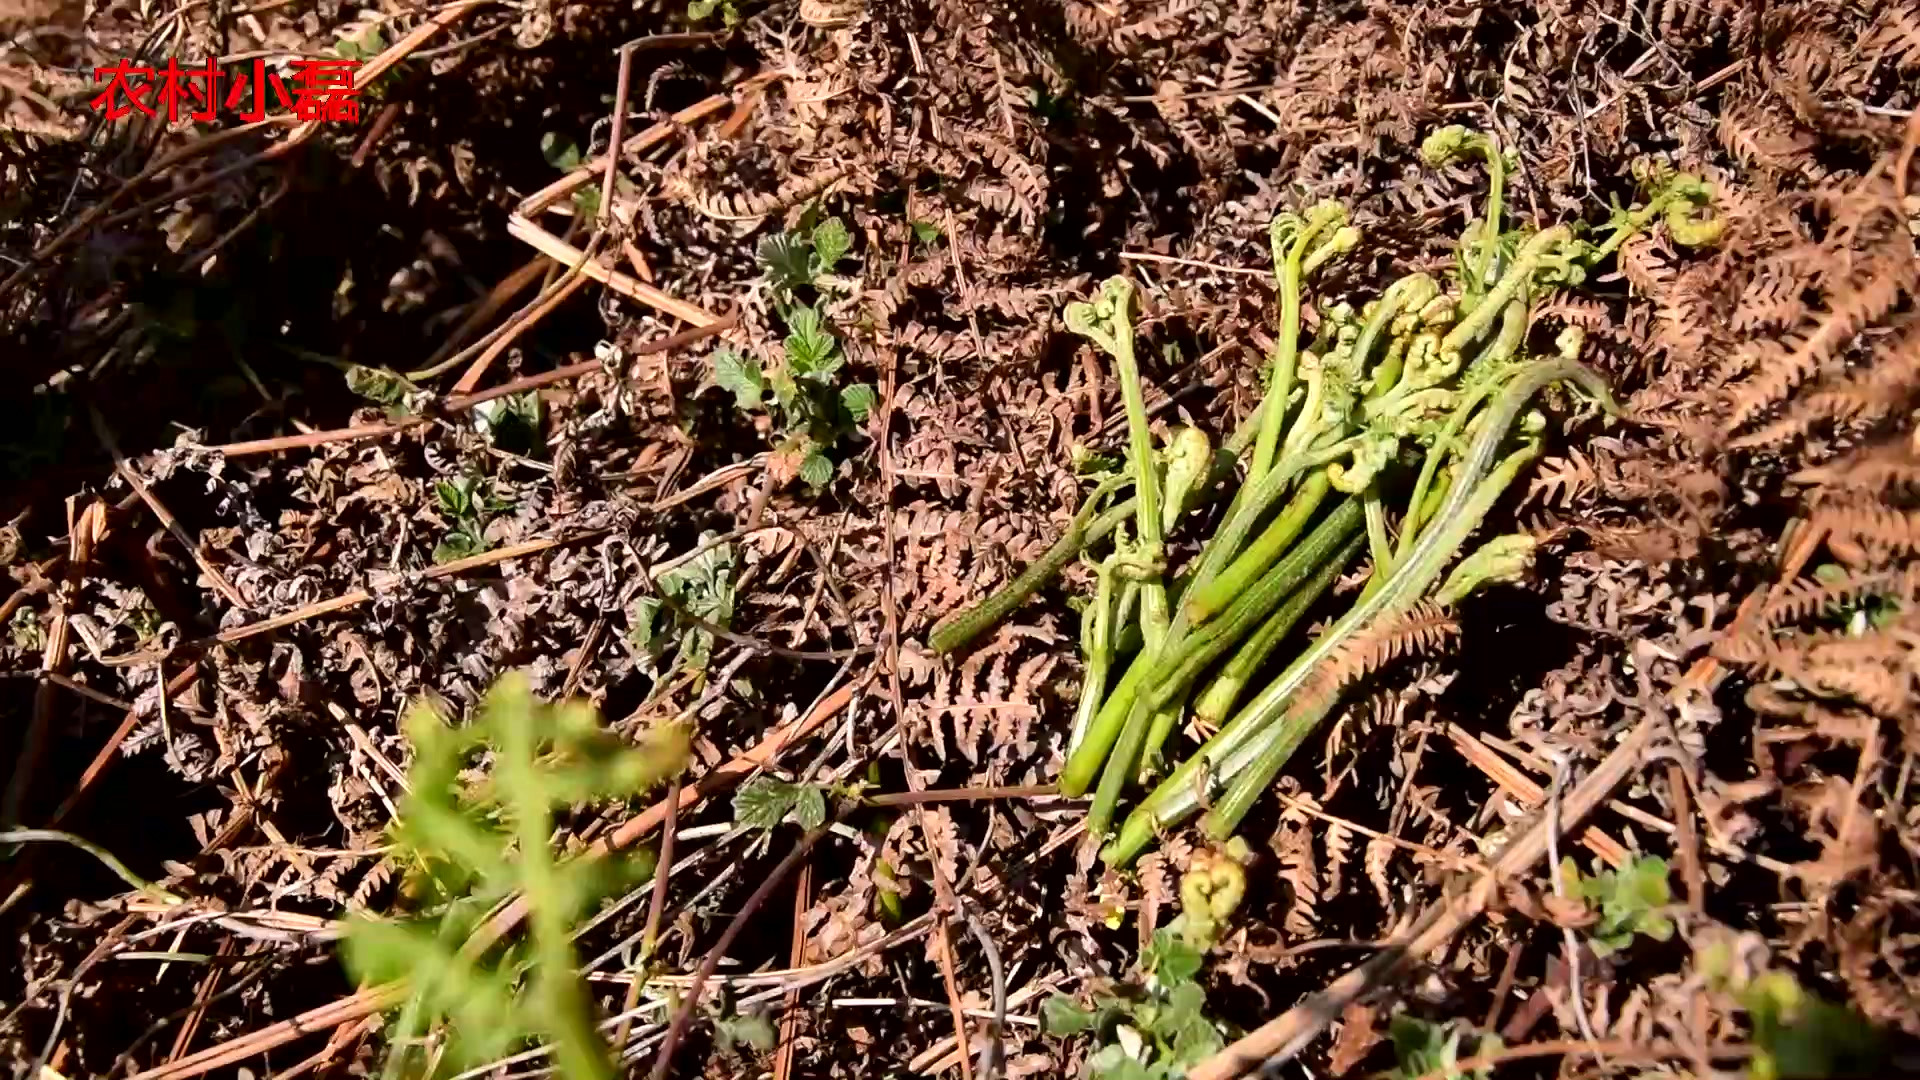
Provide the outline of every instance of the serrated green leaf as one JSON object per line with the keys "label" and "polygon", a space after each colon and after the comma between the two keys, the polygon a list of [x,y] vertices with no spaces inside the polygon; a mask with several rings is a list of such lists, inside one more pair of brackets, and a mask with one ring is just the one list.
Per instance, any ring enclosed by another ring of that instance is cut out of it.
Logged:
{"label": "serrated green leaf", "polygon": [[812,241],[815,262],[814,267],[816,274],[830,274],[851,248],[851,237],[844,223],[837,217],[830,217],[818,224],[813,230]]}
{"label": "serrated green leaf", "polygon": [[840,392],[840,400],[842,407],[854,423],[858,424],[866,421],[877,401],[877,392],[871,384],[861,383],[843,387]]}
{"label": "serrated green leaf", "polygon": [[930,222],[916,220],[911,222],[911,227],[915,237],[922,245],[931,246],[939,241],[942,235],[941,229],[936,225]]}
{"label": "serrated green leaf", "polygon": [[737,407],[744,412],[761,406],[766,389],[766,382],[757,360],[729,348],[721,348],[712,355],[712,376],[715,384],[734,394]]}
{"label": "serrated green leaf", "polygon": [[738,1015],[716,1017],[714,1021],[715,1035],[720,1050],[724,1053],[733,1053],[739,1046],[761,1051],[770,1050],[776,1041],[776,1033],[773,1025],[763,1013],[752,1012]]}
{"label": "serrated green leaf", "polygon": [[346,385],[350,391],[358,396],[382,405],[399,405],[414,387],[403,376],[388,370],[356,365],[348,365],[345,375]]}
{"label": "serrated green leaf", "polygon": [[785,232],[767,236],[759,243],[757,257],[767,278],[777,287],[788,290],[809,284],[813,281],[812,256],[808,243]]}
{"label": "serrated green leaf", "polygon": [[1203,954],[1167,928],[1155,931],[1148,949],[1142,958],[1142,965],[1164,986],[1169,988],[1193,979],[1203,965]]}
{"label": "serrated green leaf", "polygon": [[797,792],[791,812],[794,822],[804,829],[812,830],[826,823],[827,809],[824,791],[818,785],[802,785]]}
{"label": "serrated green leaf", "polygon": [[732,801],[735,824],[760,829],[772,829],[781,824],[798,800],[798,786],[765,775],[752,779],[737,790]]}
{"label": "serrated green leaf", "polygon": [[824,487],[831,481],[834,471],[833,463],[823,454],[816,450],[807,455],[798,469],[798,477],[810,487],[816,489]]}
{"label": "serrated green leaf", "polygon": [[570,171],[578,167],[583,159],[578,147],[570,137],[558,132],[548,132],[541,135],[540,148],[543,157],[551,167],[563,171]]}
{"label": "serrated green leaf", "polygon": [[837,341],[825,327],[823,318],[818,310],[812,307],[795,307],[787,312],[788,335],[784,343],[789,369],[795,378],[824,381],[841,365],[836,355]]}

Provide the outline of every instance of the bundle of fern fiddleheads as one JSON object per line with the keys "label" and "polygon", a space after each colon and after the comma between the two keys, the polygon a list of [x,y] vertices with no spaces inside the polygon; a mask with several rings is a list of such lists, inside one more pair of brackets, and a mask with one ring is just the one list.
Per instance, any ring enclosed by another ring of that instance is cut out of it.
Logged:
{"label": "bundle of fern fiddleheads", "polygon": [[[1616,209],[1596,243],[1572,226],[1502,229],[1509,161],[1491,138],[1451,126],[1428,137],[1422,155],[1435,167],[1466,154],[1484,158],[1491,176],[1485,214],[1465,226],[1449,284],[1422,273],[1400,278],[1364,304],[1322,302],[1316,335],[1302,346],[1302,310],[1311,273],[1361,243],[1344,206],[1331,200],[1276,218],[1270,230],[1280,318],[1266,394],[1258,410],[1216,456],[1199,433],[1183,429],[1158,453],[1148,428],[1134,355],[1130,285],[1111,278],[1092,301],[1068,306],[1065,323],[1114,359],[1128,415],[1127,466],[1098,484],[1055,549],[987,601],[937,628],[931,642],[939,653],[961,648],[1013,610],[1076,556],[1111,536],[1111,553],[1094,562],[1098,586],[1082,617],[1087,670],[1059,785],[1069,796],[1095,791],[1087,832],[1105,840],[1125,789],[1163,774],[1102,851],[1108,863],[1128,863],[1159,833],[1208,808],[1202,827],[1217,840],[1231,834],[1294,751],[1382,650],[1371,636],[1408,632],[1406,620],[1454,602],[1480,585],[1524,570],[1533,546],[1527,534],[1498,537],[1465,558],[1436,592],[1435,585],[1518,474],[1537,455],[1544,419],[1528,407],[1549,384],[1570,383],[1611,412],[1605,382],[1578,361],[1584,338],[1570,327],[1544,358],[1528,352],[1533,309],[1552,290],[1577,285],[1630,234],[1662,220],[1676,242],[1700,245],[1716,238],[1710,189],[1695,176],[1642,174],[1651,191],[1639,209]],[[1370,562],[1366,584],[1349,607],[1248,700],[1259,674],[1362,551]],[[1219,492],[1244,468],[1213,534],[1179,575],[1168,581],[1166,536],[1184,510]],[[1165,745],[1185,717],[1213,735],[1180,765],[1163,771]],[[1130,483],[1136,496],[1102,512],[1100,503]]]}

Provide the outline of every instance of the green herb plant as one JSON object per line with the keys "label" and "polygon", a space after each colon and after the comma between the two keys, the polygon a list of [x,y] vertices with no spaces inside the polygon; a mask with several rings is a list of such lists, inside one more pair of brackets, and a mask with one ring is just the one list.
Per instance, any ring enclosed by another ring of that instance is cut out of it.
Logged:
{"label": "green herb plant", "polygon": [[1826,1080],[1837,1077],[1867,1077],[1888,1075],[1887,1046],[1881,1031],[1852,1007],[1834,1003],[1805,988],[1793,974],[1767,966],[1764,945],[1756,940],[1751,951],[1732,933],[1708,931],[1695,956],[1695,970],[1708,989],[1729,995],[1733,1004],[1746,1013],[1751,1029],[1751,1051],[1745,1075],[1751,1080]]}
{"label": "green herb plant", "polygon": [[[712,631],[685,617],[682,612],[723,629],[730,629],[736,602],[736,554],[732,543],[723,543],[705,549],[690,560],[658,575],[654,587],[675,603],[668,605],[655,595],[644,596],[635,601],[630,612],[631,626],[628,638],[660,676],[683,669],[697,672],[706,670],[715,643]],[[703,545],[712,539],[704,533],[701,539]]]}
{"label": "green herb plant", "polygon": [[[1578,391],[1571,399],[1613,410],[1605,383],[1578,360],[1586,341],[1571,327],[1541,349],[1530,332],[1536,306],[1556,290],[1577,286],[1633,232],[1661,223],[1678,243],[1712,240],[1711,190],[1696,177],[1647,169],[1644,205],[1616,211],[1590,241],[1571,225],[1508,228],[1503,203],[1512,163],[1488,136],[1455,126],[1433,133],[1422,152],[1436,167],[1465,154],[1485,160],[1491,177],[1485,213],[1465,226],[1451,280],[1411,273],[1361,303],[1316,296],[1319,326],[1308,336],[1301,321],[1314,274],[1363,242],[1344,205],[1328,200],[1276,217],[1269,229],[1280,319],[1261,405],[1216,455],[1181,431],[1157,447],[1144,412],[1129,283],[1116,277],[1064,312],[1065,324],[1113,360],[1128,419],[1128,452],[1120,474],[1100,480],[1055,548],[981,605],[939,623],[929,639],[935,652],[951,652],[978,638],[1081,554],[1106,541],[1111,553],[1093,559],[1095,592],[1082,611],[1086,671],[1059,786],[1067,796],[1095,793],[1086,825],[1110,864],[1128,863],[1161,833],[1206,810],[1202,828],[1216,842],[1229,837],[1304,739],[1337,707],[1345,685],[1362,674],[1356,645],[1424,604],[1450,605],[1486,583],[1523,573],[1533,551],[1529,536],[1500,537],[1469,553],[1466,544],[1540,447],[1546,419],[1532,409],[1534,397],[1557,383]],[[1170,567],[1167,537],[1184,511],[1211,498],[1226,502],[1212,533],[1183,567]],[[1293,641],[1349,564],[1365,556],[1367,584],[1311,643]],[[1188,717],[1212,737],[1177,764],[1167,745]],[[1141,782],[1157,782],[1110,836],[1120,800]],[[1292,659],[1263,684],[1261,673],[1291,645]]]}
{"label": "green herb plant", "polygon": [[[1478,1080],[1491,1074],[1491,1066],[1482,1066],[1469,1073],[1457,1068],[1461,1059],[1498,1053],[1504,1046],[1498,1035],[1476,1033],[1462,1021],[1435,1023],[1400,1012],[1391,1017],[1388,1035],[1396,1057],[1396,1066],[1388,1075],[1395,1080],[1418,1080],[1423,1077],[1437,1076],[1449,1080],[1466,1080],[1470,1076]],[[1463,1047],[1463,1040],[1473,1040]]]}
{"label": "green herb plant", "polygon": [[1582,874],[1571,855],[1561,859],[1561,877],[1569,895],[1583,901],[1598,920],[1585,930],[1594,953],[1601,958],[1629,947],[1637,935],[1660,941],[1670,940],[1675,926],[1666,912],[1672,902],[1668,864],[1660,857],[1640,855],[1618,870],[1605,869],[1591,875]]}
{"label": "green herb plant", "polygon": [[[402,894],[409,912],[394,919],[355,914],[348,919],[341,955],[350,974],[363,985],[402,983],[406,991],[393,1020],[386,1077],[440,1075],[485,1064],[535,1040],[546,1042],[557,1074],[572,1080],[613,1080],[617,1069],[596,1025],[596,1011],[571,942],[575,927],[596,904],[652,873],[651,858],[557,857],[550,846],[557,814],[588,801],[632,798],[681,769],[687,757],[688,734],[678,725],[656,729],[635,745],[606,730],[586,704],[547,705],[537,701],[524,674],[502,675],[465,726],[454,725],[430,703],[415,704],[403,722],[415,752],[406,795],[392,829],[392,856],[406,871]],[[527,905],[528,936],[482,953],[466,944],[496,905],[517,894]],[[490,763],[483,773],[471,769],[483,756]]]}
{"label": "green herb plant", "polygon": [[447,524],[447,532],[433,550],[432,558],[437,565],[483,553],[490,546],[484,535],[486,523],[494,516],[510,508],[512,504],[492,497],[487,479],[475,472],[450,480],[437,480],[434,486],[436,509]]}
{"label": "green herb plant", "polygon": [[1196,980],[1204,955],[1172,928],[1156,931],[1140,962],[1145,978],[1139,986],[1123,986],[1095,995],[1089,1008],[1061,994],[1049,997],[1042,1009],[1043,1031],[1061,1037],[1088,1033],[1095,1041],[1095,1049],[1087,1056],[1086,1071],[1091,1080],[1173,1080],[1225,1046],[1225,1032],[1205,1014],[1205,991]]}
{"label": "green herb plant", "polygon": [[[846,356],[826,314],[829,298],[841,284],[832,274],[851,249],[851,235],[838,217],[828,217],[802,233],[779,232],[763,240],[758,253],[770,294],[787,330],[778,362],[765,370],[757,358],[724,346],[711,357],[711,383],[732,394],[737,408],[743,413],[764,415],[777,432],[776,455],[798,463],[794,474],[816,493],[831,481],[835,466],[829,453],[837,443],[863,425],[878,399],[872,384],[845,381]],[[801,293],[814,293],[812,302],[802,302]]]}
{"label": "green herb plant", "polygon": [[765,831],[771,830],[790,820],[805,830],[811,830],[825,823],[827,816],[826,790],[818,785],[789,782],[763,775],[754,778],[741,786],[732,799],[735,824]]}
{"label": "green herb plant", "polygon": [[735,0],[690,0],[686,9],[686,14],[689,21],[695,23],[705,22],[718,12],[726,29],[732,29],[741,23],[742,15]]}

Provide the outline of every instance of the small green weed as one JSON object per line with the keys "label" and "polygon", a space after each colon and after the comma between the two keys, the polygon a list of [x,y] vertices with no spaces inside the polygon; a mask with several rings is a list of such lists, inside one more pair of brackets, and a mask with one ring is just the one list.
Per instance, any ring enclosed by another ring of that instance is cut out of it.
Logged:
{"label": "small green weed", "polygon": [[1391,1020],[1389,1034],[1396,1056],[1397,1066],[1389,1075],[1397,1080],[1408,1080],[1436,1074],[1451,1080],[1464,1080],[1469,1075],[1478,1078],[1488,1076],[1491,1068],[1482,1067],[1469,1074],[1460,1071],[1456,1065],[1462,1058],[1462,1041],[1469,1036],[1474,1036],[1473,1051],[1467,1057],[1498,1053],[1504,1045],[1496,1035],[1476,1035],[1471,1027],[1459,1021],[1435,1023],[1399,1012]]}
{"label": "small green weed", "polygon": [[[660,575],[655,586],[690,614],[722,628],[730,628],[735,605],[735,553],[732,544],[721,544]],[[697,671],[704,670],[711,656],[715,636],[710,631],[684,619],[669,609],[662,618],[662,609],[666,607],[657,596],[644,596],[634,603],[629,639],[649,656],[662,675],[684,667]],[[673,659],[663,666],[657,661],[671,650]],[[711,538],[703,533],[702,543]]]}
{"label": "small green weed", "polygon": [[441,516],[448,521],[448,531],[431,555],[437,565],[483,553],[490,546],[484,535],[486,522],[493,516],[510,508],[511,504],[493,498],[489,493],[486,479],[478,474],[470,474],[456,479],[436,481],[434,487],[436,506]]}
{"label": "small green weed", "polygon": [[818,785],[792,783],[763,775],[750,780],[737,791],[732,800],[735,824],[768,831],[790,820],[804,829],[811,830],[825,823],[827,815],[826,791]]}
{"label": "small green weed", "polygon": [[846,358],[824,312],[825,298],[804,304],[795,295],[797,289],[829,289],[827,277],[851,251],[851,237],[841,220],[829,217],[803,233],[782,233],[767,237],[759,248],[759,259],[787,329],[779,364],[765,371],[758,360],[730,348],[718,349],[712,356],[711,384],[731,393],[740,412],[765,412],[780,433],[775,449],[780,458],[794,463],[794,474],[816,492],[831,482],[835,465],[827,453],[843,438],[863,425],[878,399],[872,384],[841,382]]}
{"label": "small green weed", "polygon": [[1663,911],[1672,901],[1667,864],[1663,858],[1641,855],[1619,870],[1604,870],[1592,876],[1583,875],[1571,857],[1562,858],[1561,870],[1568,893],[1586,903],[1598,915],[1598,921],[1587,930],[1594,953],[1602,957],[1627,948],[1638,934],[1660,941],[1670,940],[1675,926]]}
{"label": "small green weed", "polygon": [[1086,1073],[1093,1080],[1171,1080],[1225,1046],[1223,1030],[1204,1015],[1205,993],[1196,980],[1204,955],[1173,929],[1157,930],[1140,963],[1148,978],[1140,989],[1125,987],[1095,996],[1090,1009],[1063,995],[1053,995],[1042,1008],[1042,1027],[1049,1034],[1064,1036],[1085,1033],[1093,1036],[1097,1047],[1087,1060]]}
{"label": "small green weed", "polygon": [[743,20],[738,5],[732,0],[691,0],[686,9],[687,18],[690,22],[697,23],[704,22],[718,13],[725,27],[731,30]]}
{"label": "small green weed", "polygon": [[543,448],[541,429],[543,406],[537,391],[528,391],[481,403],[473,409],[475,426],[487,436],[490,443],[498,449],[527,456],[537,455]]}
{"label": "small green weed", "polygon": [[[334,52],[343,59],[365,62],[373,60],[388,48],[388,43],[378,26],[369,28],[357,38],[342,38],[335,41]],[[380,101],[400,80],[404,61],[396,64],[371,82],[361,86],[356,72],[356,89],[369,100]]]}
{"label": "small green weed", "polygon": [[[392,830],[393,858],[407,870],[403,892],[418,914],[397,920],[355,915],[348,920],[341,956],[351,975],[364,986],[405,980],[408,994],[394,1021],[386,1077],[438,1074],[491,1062],[534,1038],[548,1041],[557,1073],[572,1080],[612,1080],[617,1071],[595,1025],[595,1011],[571,943],[575,924],[600,901],[651,873],[650,858],[556,858],[550,847],[556,811],[594,800],[631,798],[681,769],[687,756],[688,734],[678,726],[653,731],[635,746],[603,728],[586,704],[545,705],[535,699],[525,675],[509,672],[492,688],[467,726],[453,726],[431,704],[416,704],[403,721],[415,751],[408,792]],[[518,892],[528,902],[529,939],[504,946],[491,958],[470,954],[463,945],[494,906]],[[422,1045],[433,1032],[442,1032],[444,1052],[437,1055]],[[478,779],[468,769],[483,754],[492,766]]]}

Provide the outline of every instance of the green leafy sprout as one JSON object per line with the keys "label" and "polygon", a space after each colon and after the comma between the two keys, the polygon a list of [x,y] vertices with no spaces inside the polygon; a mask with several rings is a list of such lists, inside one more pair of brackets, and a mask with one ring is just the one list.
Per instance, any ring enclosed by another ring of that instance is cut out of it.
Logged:
{"label": "green leafy sprout", "polygon": [[1617,870],[1604,870],[1592,875],[1582,874],[1571,856],[1562,858],[1560,872],[1568,894],[1581,900],[1597,915],[1597,922],[1587,930],[1592,949],[1601,958],[1629,947],[1637,935],[1660,941],[1670,940],[1675,925],[1665,912],[1672,902],[1668,864],[1660,857],[1639,855]]}
{"label": "green leafy sprout", "polygon": [[1173,1080],[1225,1046],[1225,1032],[1205,1014],[1205,992],[1196,980],[1204,954],[1171,928],[1156,931],[1140,962],[1146,978],[1140,987],[1119,987],[1093,996],[1091,1007],[1082,1006],[1069,997],[1055,994],[1042,1005],[1042,1029],[1053,1036],[1092,1035],[1096,1044],[1085,1065],[1090,1080]]}
{"label": "green leafy sprout", "polygon": [[851,250],[851,236],[838,217],[829,217],[815,224],[806,234],[784,232],[767,237],[760,246],[759,258],[787,328],[778,362],[768,369],[753,357],[723,346],[711,356],[711,384],[732,394],[738,411],[765,414],[778,427],[778,451],[798,461],[797,476],[816,493],[831,481],[835,467],[829,452],[842,439],[863,425],[878,400],[872,384],[843,382],[846,355],[824,312],[825,299],[803,304],[794,296],[797,289],[820,286]]}
{"label": "green leafy sprout", "polygon": [[447,524],[447,532],[434,549],[431,557],[437,565],[483,553],[490,546],[484,535],[487,520],[510,508],[511,503],[495,499],[490,493],[486,478],[476,473],[470,473],[452,480],[437,480],[434,486],[436,508]]}
{"label": "green leafy sprout", "polygon": [[[692,559],[659,575],[654,585],[683,611],[722,629],[730,629],[736,601],[735,578],[736,554],[732,544],[724,543],[705,549]],[[713,632],[686,618],[655,596],[643,596],[633,604],[629,637],[662,675],[678,670],[705,671],[715,645]],[[672,657],[667,663],[658,662],[671,651]],[[708,543],[712,537],[703,533],[701,543]]]}
{"label": "green leafy sprout", "polygon": [[[1490,1075],[1490,1067],[1483,1066],[1469,1074],[1461,1071],[1457,1064],[1464,1058],[1498,1053],[1503,1047],[1502,1039],[1492,1034],[1476,1035],[1470,1027],[1459,1021],[1434,1023],[1401,1012],[1394,1015],[1389,1026],[1389,1035],[1396,1057],[1396,1067],[1389,1075],[1396,1080],[1408,1080],[1437,1075],[1449,1080],[1465,1080],[1469,1075],[1477,1079]],[[1463,1039],[1474,1038],[1471,1053],[1463,1054]]]}
{"label": "green leafy sprout", "polygon": [[826,790],[817,785],[787,782],[774,777],[762,775],[743,784],[732,799],[735,824],[766,831],[790,821],[808,831],[825,823],[827,816]]}
{"label": "green leafy sprout", "polygon": [[[502,675],[465,725],[456,725],[428,702],[416,703],[403,720],[414,751],[408,789],[392,829],[392,856],[406,871],[402,894],[410,911],[392,919],[356,913],[348,919],[341,956],[351,976],[364,985],[405,983],[405,995],[393,1021],[386,1077],[440,1075],[493,1061],[532,1041],[546,1041],[558,1073],[572,1080],[613,1080],[617,1069],[596,1025],[595,1009],[571,942],[576,926],[597,904],[652,873],[650,857],[557,857],[549,846],[558,814],[585,802],[632,798],[682,769],[688,753],[688,732],[676,725],[654,729],[635,744],[604,729],[591,706],[580,703],[549,705],[537,701],[523,673]],[[529,935],[482,954],[466,944],[496,905],[517,894],[527,904]],[[470,770],[483,756],[491,764],[482,774]]]}

